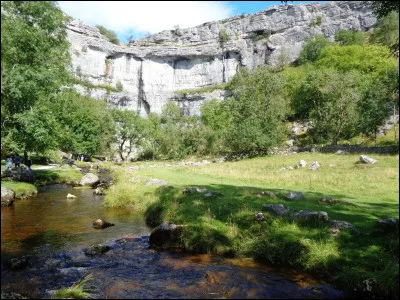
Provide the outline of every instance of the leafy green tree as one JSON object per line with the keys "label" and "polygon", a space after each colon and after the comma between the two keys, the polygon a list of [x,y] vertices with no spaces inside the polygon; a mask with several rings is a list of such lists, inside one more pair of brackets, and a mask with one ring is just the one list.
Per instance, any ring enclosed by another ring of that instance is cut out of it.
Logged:
{"label": "leafy green tree", "polygon": [[75,90],[65,90],[55,97],[52,103],[52,110],[61,126],[60,131],[60,139],[59,146],[62,151],[70,151],[92,155],[98,153],[110,150],[111,143],[114,141],[115,131],[115,124],[111,112],[107,107],[104,101],[98,100],[80,95]]}
{"label": "leafy green tree", "polygon": [[366,3],[364,4],[369,5],[371,5],[374,13],[379,19],[384,17],[394,11],[395,12],[399,13],[399,8],[400,4],[399,1],[365,1]]}
{"label": "leafy green tree", "polygon": [[399,51],[399,12],[393,11],[386,16],[379,19],[371,35],[371,42],[374,43],[385,45],[390,49],[392,53]]}
{"label": "leafy green tree", "polygon": [[96,25],[96,26],[99,30],[101,34],[108,38],[110,42],[116,44],[116,45],[120,45],[120,42],[115,32],[104,27],[100,25]]}
{"label": "leafy green tree", "polygon": [[351,30],[345,30],[341,29],[335,33],[334,39],[335,37],[335,42],[339,43],[341,46],[352,45],[361,45],[361,47],[364,43],[364,36],[362,32],[361,31]]}
{"label": "leafy green tree", "polygon": [[244,76],[241,72],[236,74],[228,88],[234,96],[234,100],[230,101],[229,111],[232,124],[225,136],[225,141],[229,142],[229,146],[232,152],[258,153],[267,150],[269,147],[277,145],[283,140],[285,131],[283,124],[287,111],[287,102],[282,92],[284,85],[284,79],[279,73],[275,73],[264,67],[265,68],[257,68],[252,74]]}
{"label": "leafy green tree", "polygon": [[[67,68],[70,62],[69,51],[69,44],[67,40],[66,25],[67,19],[53,1],[1,1],[1,42],[2,46],[1,61],[1,116],[2,150],[4,145],[2,141],[9,142],[26,151],[37,149],[45,150],[44,132],[39,120],[37,122],[33,120],[34,114],[31,112],[37,112],[40,120],[46,123],[44,115],[48,109],[44,107],[35,107],[38,105],[45,106],[44,100],[48,95],[56,93],[62,86],[67,85],[70,79],[70,74]],[[34,126],[27,131],[22,124],[27,124],[26,118],[38,124],[36,134]],[[48,137],[48,149],[56,146]],[[14,136],[18,140],[11,141]],[[52,121],[48,120],[50,126]]]}
{"label": "leafy green tree", "polygon": [[388,95],[389,91],[387,85],[385,84],[385,80],[374,80],[370,83],[369,83],[364,95],[358,106],[359,114],[358,130],[362,133],[368,136],[372,137],[376,140],[378,131],[380,126],[382,126],[390,113],[390,107],[388,99]]}
{"label": "leafy green tree", "polygon": [[356,128],[358,117],[356,109],[361,97],[360,82],[362,81],[360,73],[355,71],[343,73],[333,69],[319,69],[313,71],[308,74],[305,80],[298,89],[293,99],[294,105],[300,115],[314,122],[314,127],[310,130],[310,134],[315,142],[331,142],[335,145],[340,138],[349,138],[353,136],[357,133]]}
{"label": "leafy green tree", "polygon": [[304,43],[303,48],[300,54],[299,59],[299,64],[312,63],[316,62],[318,59],[323,49],[329,45],[330,45],[330,42],[325,36],[321,35],[317,35],[313,37],[305,40]]}
{"label": "leafy green tree", "polygon": [[117,124],[117,133],[118,153],[120,156],[121,160],[126,160],[129,156],[134,148],[138,148],[141,144],[145,137],[145,124],[144,119],[139,116],[137,112],[126,110],[113,110],[113,117]]}

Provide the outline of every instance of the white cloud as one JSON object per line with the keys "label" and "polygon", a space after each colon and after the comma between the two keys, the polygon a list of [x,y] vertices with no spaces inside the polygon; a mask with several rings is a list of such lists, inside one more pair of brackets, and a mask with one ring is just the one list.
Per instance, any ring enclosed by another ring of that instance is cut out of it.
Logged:
{"label": "white cloud", "polygon": [[181,28],[196,26],[209,21],[213,21],[229,17],[234,9],[227,2],[219,1],[116,1],[59,1],[59,6],[65,13],[90,25],[101,25],[116,32],[120,35],[132,31],[139,33],[156,33],[163,30],[172,30],[176,24]]}

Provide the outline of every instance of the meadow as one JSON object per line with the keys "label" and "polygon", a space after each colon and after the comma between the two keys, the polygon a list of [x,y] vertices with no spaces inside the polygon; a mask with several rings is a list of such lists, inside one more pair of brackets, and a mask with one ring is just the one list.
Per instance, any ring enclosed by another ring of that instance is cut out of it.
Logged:
{"label": "meadow", "polygon": [[[148,224],[154,227],[166,221],[187,225],[184,231],[185,248],[196,253],[213,253],[231,257],[251,257],[272,264],[290,266],[325,278],[343,289],[360,294],[372,284],[373,293],[379,296],[398,295],[398,233],[379,234],[373,230],[377,220],[398,217],[399,211],[399,166],[399,155],[368,155],[378,160],[376,164],[363,164],[359,162],[359,154],[326,154],[315,152],[305,152],[291,155],[275,155],[222,163],[208,164],[196,167],[150,167],[154,162],[134,163],[147,168],[131,169],[128,164],[112,169],[115,185],[107,192],[105,205],[109,207],[130,207],[144,215]],[[330,220],[340,220],[349,222],[356,226],[361,234],[354,234],[343,229],[339,235],[333,235],[327,223],[299,224],[291,221],[289,215],[300,210],[327,211]],[[283,217],[277,217],[263,210],[263,204],[282,204],[290,209],[289,214]],[[304,200],[289,200],[284,197],[290,191],[301,191],[304,196]],[[145,185],[150,177],[168,181],[168,186]],[[308,163],[307,167],[290,170],[281,170],[281,168],[295,165],[302,159]],[[212,196],[206,197],[204,192],[183,193],[189,187],[197,187],[211,192]],[[318,161],[322,167],[315,171],[309,170],[308,165],[313,161]],[[331,204],[318,201],[325,196],[338,200]],[[255,212],[263,212],[265,219],[259,223],[255,217]],[[265,196],[256,197],[263,191],[272,191],[276,197]]]}

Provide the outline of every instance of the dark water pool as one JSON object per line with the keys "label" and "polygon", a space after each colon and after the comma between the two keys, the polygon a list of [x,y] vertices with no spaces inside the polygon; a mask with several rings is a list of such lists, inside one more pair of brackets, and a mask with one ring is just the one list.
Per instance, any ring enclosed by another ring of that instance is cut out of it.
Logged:
{"label": "dark water pool", "polygon": [[[316,298],[341,298],[344,294],[313,278],[290,269],[273,268],[249,259],[229,259],[208,255],[194,255],[176,252],[158,252],[148,248],[149,228],[145,225],[143,217],[133,211],[124,209],[106,209],[103,205],[103,196],[93,196],[93,190],[55,187],[40,192],[36,197],[15,202],[13,207],[1,207],[1,288],[2,292],[15,292],[28,297],[49,298],[56,289],[69,286],[90,274],[91,278],[84,287],[95,298],[117,299],[122,298],[257,298]],[[108,252],[97,256],[86,256],[82,250],[91,245],[99,243],[106,244],[111,248]],[[100,217],[116,225],[102,230],[97,230],[92,227],[92,221]],[[20,269],[12,268],[9,263],[10,259],[23,256],[30,264]],[[67,193],[77,195],[76,199],[66,200]]]}

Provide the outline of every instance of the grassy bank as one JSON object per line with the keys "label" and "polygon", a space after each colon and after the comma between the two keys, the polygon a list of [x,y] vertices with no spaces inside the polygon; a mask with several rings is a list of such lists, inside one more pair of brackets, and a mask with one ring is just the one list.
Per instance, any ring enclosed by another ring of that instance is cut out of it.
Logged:
{"label": "grassy bank", "polygon": [[56,167],[51,169],[39,170],[33,170],[35,176],[35,180],[33,184],[8,180],[1,181],[1,185],[8,188],[12,190],[16,193],[16,199],[22,199],[29,198],[37,193],[37,188],[42,185],[55,184],[77,184],[81,179],[83,175],[80,171],[75,168],[67,167]]}
{"label": "grassy bank", "polygon": [[[399,208],[398,169],[399,156],[369,155],[379,161],[373,165],[358,164],[359,155],[346,155],[311,153],[303,153],[288,156],[276,156],[248,159],[236,162],[206,165],[199,167],[175,167],[151,168],[127,171],[126,167],[115,170],[115,186],[107,193],[105,205],[110,206],[132,206],[144,213],[149,223],[155,226],[166,220],[181,224],[189,225],[184,232],[184,238],[187,249],[197,252],[211,252],[230,256],[253,257],[272,263],[290,266],[329,278],[341,288],[359,293],[366,288],[367,282],[372,282],[372,292],[384,296],[398,296],[398,235],[375,235],[372,230],[376,220],[397,217]],[[257,222],[253,214],[262,210],[262,205],[267,203],[280,203],[296,211],[304,209],[326,211],[331,219],[351,222],[362,232],[357,236],[345,231],[334,237],[326,224],[293,224],[288,217],[276,217],[264,211],[265,220]],[[297,164],[301,158],[309,163],[316,160],[322,167],[316,171],[311,171],[306,168],[281,171],[279,168]],[[192,186],[207,189],[216,194],[206,199],[203,193],[182,194],[184,189]],[[302,191],[306,199],[299,201],[286,200],[284,196],[289,191]],[[168,181],[169,187],[146,186],[145,181],[150,178],[156,178]],[[317,201],[323,196],[328,196],[340,201],[334,204],[324,204]],[[273,191],[277,197],[254,197],[263,190]]]}

